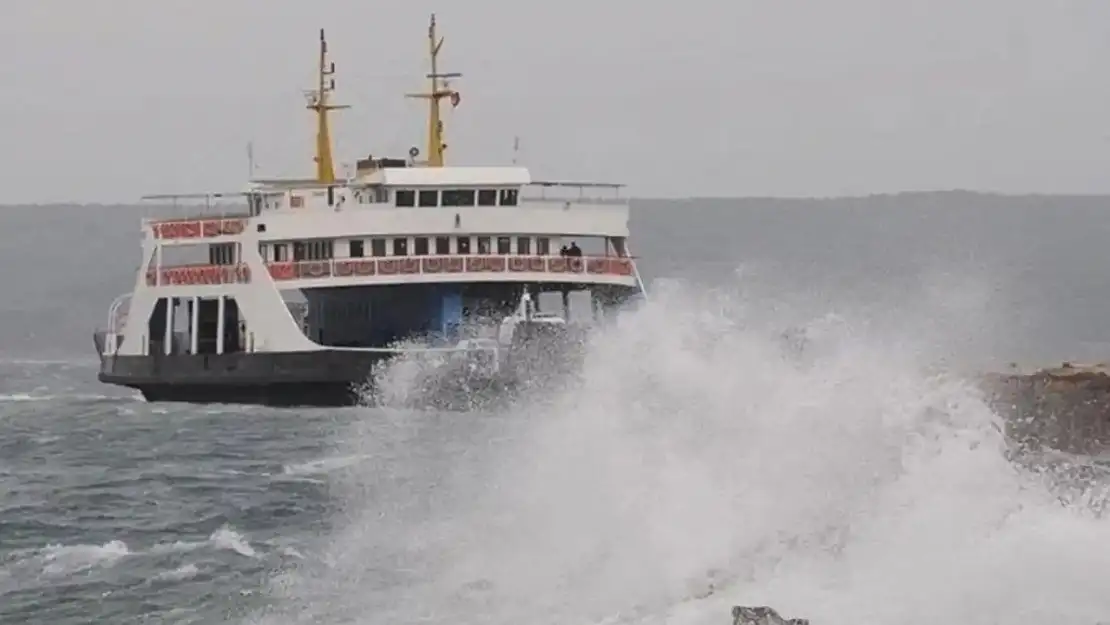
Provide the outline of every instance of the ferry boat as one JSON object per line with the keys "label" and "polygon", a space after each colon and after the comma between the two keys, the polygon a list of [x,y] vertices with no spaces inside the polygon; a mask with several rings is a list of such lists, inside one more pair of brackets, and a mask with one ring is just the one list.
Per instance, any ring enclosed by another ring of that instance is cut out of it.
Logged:
{"label": "ferry boat", "polygon": [[[333,102],[335,68],[321,30],[317,84],[308,94],[308,107],[317,117],[315,177],[306,179],[251,179],[240,193],[146,196],[147,200],[193,201],[189,214],[142,219],[142,259],[133,290],[111,304],[106,328],[95,333],[102,382],[136,389],[149,401],[318,406],[350,405],[361,402],[377,368],[402,355],[460,364],[472,377],[503,387],[526,381],[564,346],[572,344],[582,322],[596,322],[645,292],[629,243],[629,206],[619,184],[536,181],[524,166],[446,166],[443,104],[459,105],[460,93],[449,84],[461,74],[439,72],[438,61],[442,46],[433,14],[428,33],[430,90],[406,96],[428,102],[427,154],[413,146],[407,158],[371,157],[358,160],[349,175],[335,176],[328,113],[343,107]],[[568,302],[573,293],[589,293],[589,314],[572,316]],[[561,310],[541,310],[543,295],[562,303]],[[578,244],[595,246],[587,254]]]}

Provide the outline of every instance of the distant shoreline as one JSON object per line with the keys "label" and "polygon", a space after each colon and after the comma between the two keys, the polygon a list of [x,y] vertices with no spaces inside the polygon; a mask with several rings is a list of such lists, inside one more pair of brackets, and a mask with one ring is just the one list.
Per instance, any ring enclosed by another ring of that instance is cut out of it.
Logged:
{"label": "distant shoreline", "polygon": [[[1110,192],[1098,194],[1066,193],[1013,193],[954,189],[934,191],[911,191],[834,196],[703,196],[650,197],[628,196],[632,202],[649,203],[676,202],[771,202],[816,203],[854,201],[885,201],[901,199],[912,199],[946,197],[966,197],[1008,200],[1110,200]],[[57,201],[34,203],[10,203],[0,202],[0,209],[23,208],[135,208],[158,205],[132,201],[110,202]],[[183,202],[178,205],[189,205]]]}

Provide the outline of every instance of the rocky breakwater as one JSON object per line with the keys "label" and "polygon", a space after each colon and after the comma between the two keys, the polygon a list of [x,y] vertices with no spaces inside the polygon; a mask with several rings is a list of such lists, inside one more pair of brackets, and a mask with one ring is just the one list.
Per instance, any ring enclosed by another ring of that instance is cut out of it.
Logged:
{"label": "rocky breakwater", "polygon": [[775,609],[765,606],[753,607],[741,606],[734,606],[732,610],[733,625],[809,625],[808,619],[794,618],[787,619],[778,614]]}
{"label": "rocky breakwater", "polygon": [[1012,441],[1025,448],[1049,448],[1072,453],[1094,454],[1110,450],[1110,364],[1083,365],[1064,363],[1057,367],[1021,371],[1016,367],[1009,371],[984,375],[983,386],[993,409],[1006,421],[1006,434]]}

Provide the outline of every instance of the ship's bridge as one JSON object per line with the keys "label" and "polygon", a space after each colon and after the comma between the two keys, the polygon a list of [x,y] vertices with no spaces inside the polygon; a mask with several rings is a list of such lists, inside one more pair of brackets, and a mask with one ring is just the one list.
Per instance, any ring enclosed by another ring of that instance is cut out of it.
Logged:
{"label": "ship's bridge", "polygon": [[620,195],[622,185],[602,183],[535,181],[526,167],[377,167],[334,185],[302,180],[253,180],[247,191],[251,215],[258,219],[260,240],[288,240],[366,234],[387,234],[396,236],[523,233],[613,237],[628,237],[628,201]]}
{"label": "ship's bridge", "polygon": [[357,173],[349,179],[331,184],[323,184],[311,179],[259,179],[251,181],[245,192],[259,201],[255,213],[274,210],[311,209],[335,209],[351,202],[358,204],[381,204],[405,207],[515,206],[523,202],[624,204],[628,201],[620,195],[623,185],[613,183],[534,181],[527,167],[398,167],[364,167],[361,160]]}

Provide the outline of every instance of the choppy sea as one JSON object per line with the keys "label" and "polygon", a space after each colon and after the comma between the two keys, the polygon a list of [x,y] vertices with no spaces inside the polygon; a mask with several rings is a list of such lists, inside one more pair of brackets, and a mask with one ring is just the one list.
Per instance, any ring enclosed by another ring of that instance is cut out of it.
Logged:
{"label": "choppy sea", "polygon": [[[769,605],[817,624],[1091,624],[1110,621],[1110,519],[1105,518],[1108,457],[1073,457],[1046,450],[1031,462],[1012,462],[998,421],[964,373],[1007,364],[1110,359],[1110,219],[1105,198],[1007,198],[950,193],[839,200],[716,200],[639,202],[635,207],[633,248],[650,283],[650,301],[592,337],[580,381],[484,413],[439,413],[369,408],[298,410],[146,403],[129,392],[98,384],[91,335],[113,298],[130,287],[138,260],[137,209],[125,207],[12,207],[0,209],[0,502],[0,623],[460,624],[725,623],[731,604]],[[785,328],[804,328],[810,342],[802,359],[783,353],[781,335]]]}

